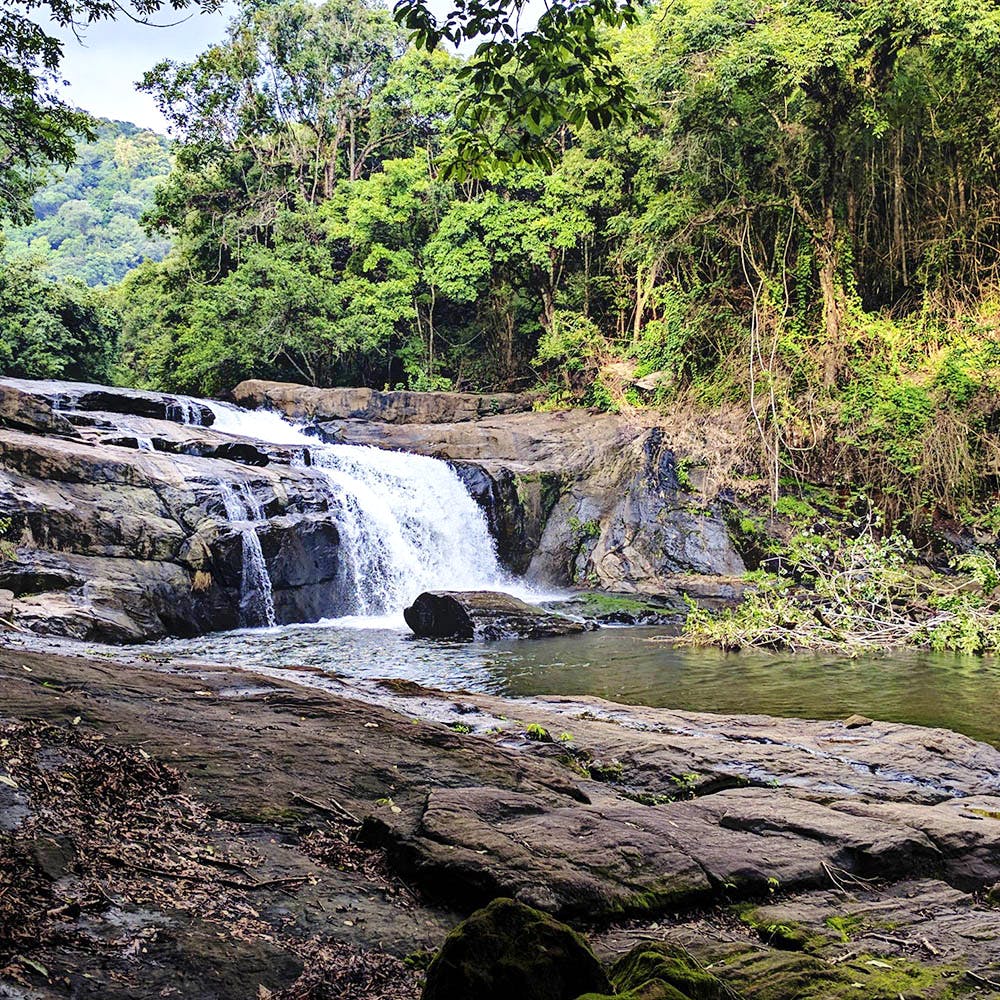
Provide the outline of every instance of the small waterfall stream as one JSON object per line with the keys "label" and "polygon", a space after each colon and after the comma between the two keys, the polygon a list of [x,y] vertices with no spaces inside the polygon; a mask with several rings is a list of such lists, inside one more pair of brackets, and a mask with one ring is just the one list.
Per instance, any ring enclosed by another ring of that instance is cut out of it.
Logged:
{"label": "small waterfall stream", "polygon": [[396,617],[422,590],[512,589],[512,582],[500,566],[485,516],[449,464],[433,458],[363,446],[325,444],[272,411],[247,411],[231,405],[211,402],[216,418],[212,429],[281,445],[306,445],[310,450],[313,468],[325,477],[343,548],[346,577],[353,592],[352,614],[366,618]]}
{"label": "small waterfall stream", "polygon": [[265,518],[261,505],[247,483],[239,483],[235,489],[225,482],[219,482],[220,493],[228,520],[232,523],[243,526],[239,528],[242,539],[242,571],[240,609],[240,624],[245,627],[262,626],[273,627],[276,623],[271,582],[255,525]]}
{"label": "small waterfall stream", "polygon": [[201,426],[202,422],[201,408],[195,401],[180,399],[175,402],[171,402],[166,404],[166,419],[186,425]]}

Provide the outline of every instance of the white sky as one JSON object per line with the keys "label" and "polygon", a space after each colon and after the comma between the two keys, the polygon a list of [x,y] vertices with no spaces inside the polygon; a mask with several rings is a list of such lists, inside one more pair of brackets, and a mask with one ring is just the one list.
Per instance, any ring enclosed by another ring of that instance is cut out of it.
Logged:
{"label": "white sky", "polygon": [[[167,27],[148,27],[123,19],[114,22],[104,21],[89,27],[81,45],[71,33],[52,31],[64,40],[64,57],[60,73],[68,84],[63,90],[64,100],[97,116],[131,122],[163,132],[167,129],[150,96],[136,91],[135,86],[145,71],[164,58],[189,61],[209,45],[222,39],[233,8],[227,4],[227,9],[217,14],[194,13],[182,23]],[[169,24],[179,16],[168,9],[152,20],[160,24]]]}

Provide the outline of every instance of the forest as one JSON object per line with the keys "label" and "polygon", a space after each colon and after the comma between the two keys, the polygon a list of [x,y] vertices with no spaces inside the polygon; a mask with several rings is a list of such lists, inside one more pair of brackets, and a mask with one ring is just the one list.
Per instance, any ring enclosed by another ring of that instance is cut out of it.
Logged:
{"label": "forest", "polygon": [[[35,199],[37,222],[8,234],[1,286],[5,317],[0,362],[7,374],[101,378],[203,395],[222,394],[243,378],[410,389],[535,389],[543,407],[661,408],[681,422],[725,428],[706,450],[731,482],[755,482],[775,499],[788,481],[861,485],[875,493],[883,512],[917,527],[937,513],[994,527],[1000,518],[990,485],[1000,471],[1000,125],[996,105],[1000,19],[991,5],[905,0],[692,1],[654,6],[604,37],[635,107],[623,122],[574,111],[577,82],[511,62],[470,77],[465,58],[415,47],[387,9],[357,0],[246,0],[222,41],[188,64],[161,62],[141,80],[170,123],[171,149],[147,133],[118,133],[108,162],[129,173],[127,193],[111,195],[106,177],[88,178],[87,160],[112,132],[81,146],[80,164]],[[563,117],[528,108],[517,129],[492,114],[485,81],[518,97],[541,88]],[[127,250],[105,255],[80,222],[102,212],[107,231],[128,226]],[[42,241],[57,249],[44,266],[22,255]],[[132,234],[140,202],[143,236]]]}
{"label": "forest", "polygon": [[169,248],[168,236],[147,233],[139,220],[158,186],[165,181],[172,165],[168,138],[125,122],[97,121],[94,140],[82,139],[76,144],[74,165],[68,169],[51,166],[44,176],[47,182],[31,198],[34,221],[6,231],[6,252],[22,260],[37,260],[45,278],[80,280],[90,287],[108,287],[120,281],[128,272],[146,260],[161,260]]}

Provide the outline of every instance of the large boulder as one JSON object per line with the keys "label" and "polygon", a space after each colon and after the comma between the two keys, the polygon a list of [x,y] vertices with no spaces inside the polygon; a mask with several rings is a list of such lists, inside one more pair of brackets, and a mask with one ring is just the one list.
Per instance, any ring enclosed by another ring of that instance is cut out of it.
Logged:
{"label": "large boulder", "polygon": [[570,928],[548,915],[511,899],[500,898],[475,913],[451,932],[428,971],[422,1000],[557,1000],[572,1000],[586,993],[612,993],[612,987],[605,972],[585,941]]}
{"label": "large boulder", "polygon": [[[190,635],[262,622],[245,620],[245,567],[248,535],[255,534],[268,571],[276,619],[279,623],[313,621],[349,610],[343,577],[340,538],[327,480],[305,466],[303,449],[279,449],[227,436],[191,423],[183,427],[169,397],[61,383],[39,383],[37,393],[0,380],[0,507],[3,528],[0,589],[11,594],[2,617],[19,629],[89,640],[136,642],[168,634]],[[89,403],[158,412],[161,417],[55,408]],[[246,499],[248,522],[229,517],[226,498],[236,494]],[[185,411],[188,417],[207,420],[194,403]]]}
{"label": "large boulder", "polygon": [[0,383],[0,425],[34,433],[53,433],[71,436],[75,433],[72,425],[61,415],[54,410],[51,402],[43,396],[30,392],[11,384]]}
{"label": "large boulder", "polygon": [[505,593],[488,591],[444,592],[422,592],[404,612],[404,620],[416,635],[429,638],[479,639],[488,641],[512,638],[540,638],[579,633],[587,629],[587,625],[561,615],[553,614]]}
{"label": "large boulder", "polygon": [[380,391],[364,388],[318,388],[260,380],[247,380],[236,386],[232,394],[235,403],[248,408],[268,408],[277,410],[293,420],[323,421],[332,420],[362,420],[393,424],[465,422],[492,415],[530,410],[536,398],[534,394],[502,393],[486,394],[451,392]]}

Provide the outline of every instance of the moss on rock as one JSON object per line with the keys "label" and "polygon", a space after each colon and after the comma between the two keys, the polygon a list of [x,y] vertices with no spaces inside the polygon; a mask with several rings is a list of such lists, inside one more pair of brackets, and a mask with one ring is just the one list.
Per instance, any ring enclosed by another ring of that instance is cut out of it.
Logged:
{"label": "moss on rock", "polygon": [[922,964],[905,959],[862,953],[834,966],[821,958],[802,952],[788,952],[760,949],[738,951],[713,965],[713,970],[745,1000],[844,1000],[862,997],[866,1000],[897,1000],[901,996],[911,1000],[952,1000],[968,995],[970,985],[962,969],[955,966]]}
{"label": "moss on rock", "polygon": [[547,914],[510,899],[500,898],[473,914],[450,933],[428,970],[423,1000],[572,1000],[585,993],[611,993],[612,987],[605,972],[585,941],[569,927]]}

